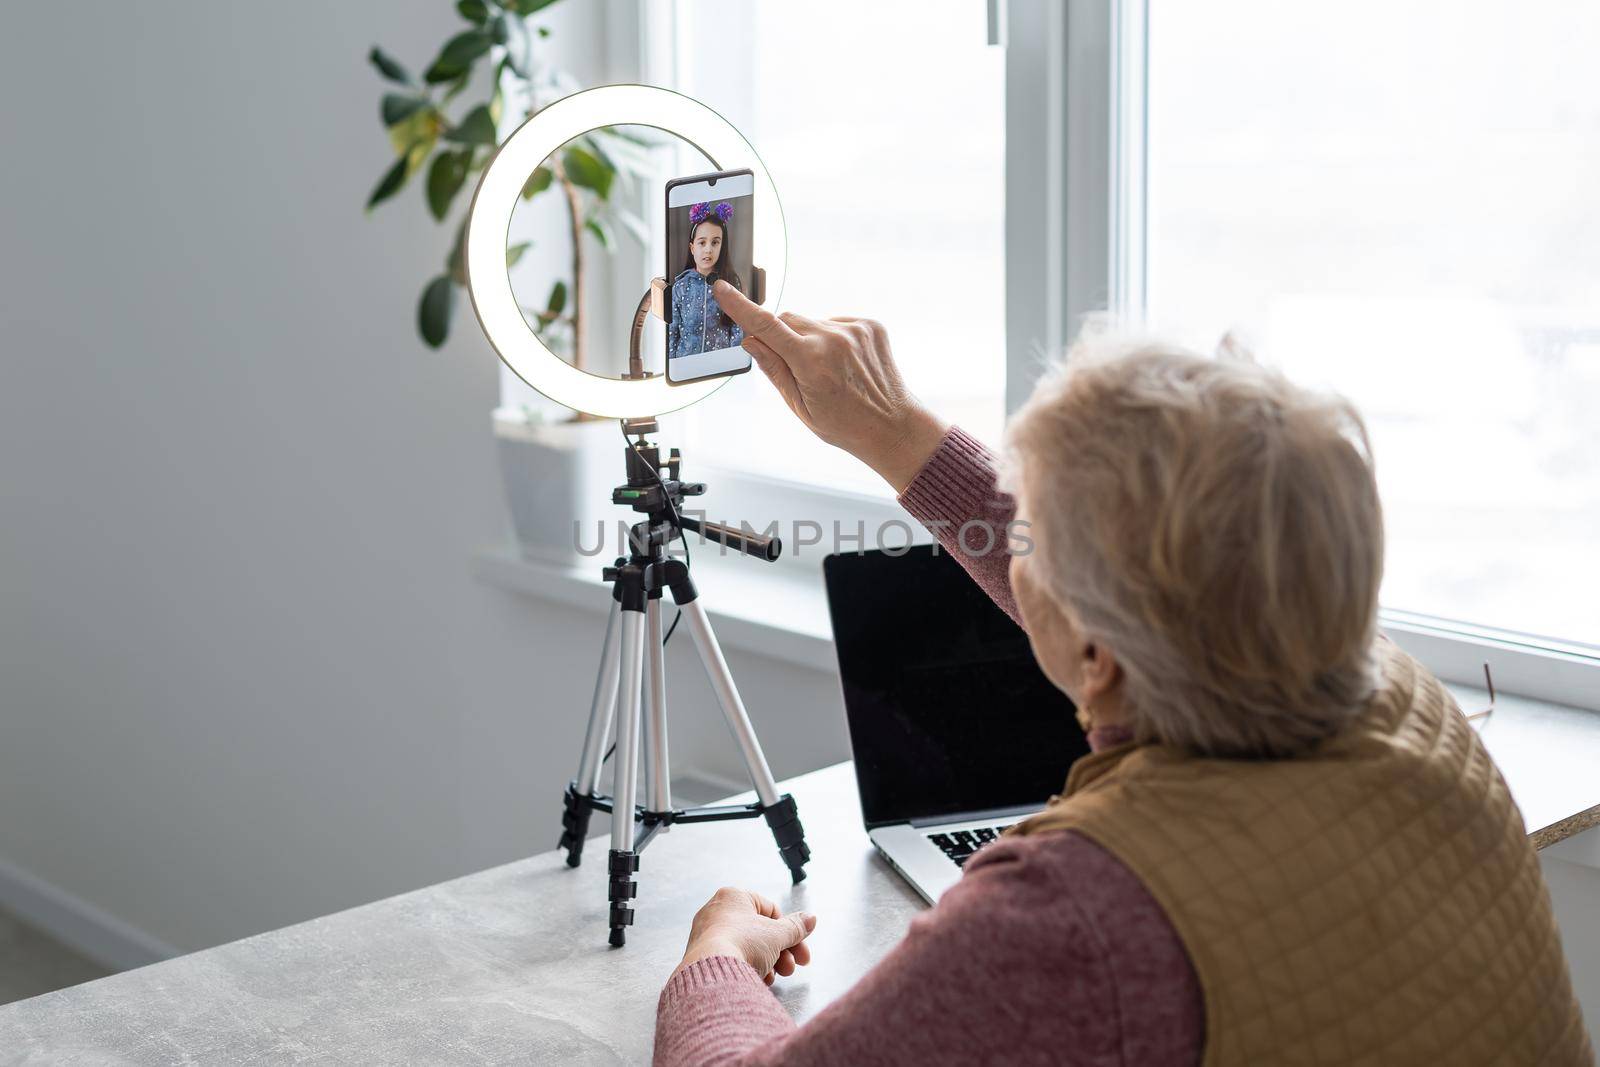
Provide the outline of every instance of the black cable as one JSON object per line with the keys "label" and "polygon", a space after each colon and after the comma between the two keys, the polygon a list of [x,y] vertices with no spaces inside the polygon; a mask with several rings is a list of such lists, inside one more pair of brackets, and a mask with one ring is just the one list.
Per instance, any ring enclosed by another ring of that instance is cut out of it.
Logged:
{"label": "black cable", "polygon": [[[685,562],[686,570],[693,569],[688,538],[682,535],[682,527],[681,518],[660,474],[658,467],[653,464],[647,464],[661,489],[664,498],[671,513],[674,525],[680,532],[680,539],[685,549]],[[636,443],[629,437],[625,421],[618,421],[626,443],[642,463],[646,462]]]}

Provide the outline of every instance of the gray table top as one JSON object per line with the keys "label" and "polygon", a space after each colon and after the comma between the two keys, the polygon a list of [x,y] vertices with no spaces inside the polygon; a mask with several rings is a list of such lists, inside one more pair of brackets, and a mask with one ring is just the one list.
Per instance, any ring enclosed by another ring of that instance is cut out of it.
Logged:
{"label": "gray table top", "polygon": [[[782,784],[796,799],[813,853],[807,881],[793,887],[764,820],[677,826],[649,843],[642,857],[636,922],[623,949],[607,946],[606,838],[591,838],[581,868],[571,870],[554,851],[470,876],[0,1008],[0,1060],[108,1064],[347,1062],[638,1064],[650,1061],[657,994],[681,956],[693,912],[722,884],[753,889],[790,908],[818,913],[813,963],[775,989],[786,1010],[803,1021],[848,988],[897,942],[923,903],[876,855],[862,827],[851,765],[845,762]],[[559,831],[560,802],[552,796],[548,811],[534,812]]]}
{"label": "gray table top", "polygon": [[[556,851],[358,908],[0,1008],[0,1060],[111,1064],[299,1062],[503,1062],[633,1064],[649,1062],[657,993],[680,957],[692,915],[721,884],[758,890],[787,910],[802,908],[818,914],[813,963],[777,985],[776,994],[790,1014],[803,1022],[852,985],[894,945],[923,904],[874,852],[862,827],[851,764],[843,763],[783,783],[796,798],[813,853],[807,881],[792,887],[763,820],[679,826],[652,841],[643,854],[636,924],[622,950],[606,945],[605,838],[591,838],[583,867],[570,870]],[[1600,716],[1504,697],[1480,734],[1505,775],[1536,845],[1542,847],[1600,822]],[[1488,695],[1454,686],[1464,708],[1483,707]],[[558,829],[559,803],[552,796],[548,810],[529,813]]]}

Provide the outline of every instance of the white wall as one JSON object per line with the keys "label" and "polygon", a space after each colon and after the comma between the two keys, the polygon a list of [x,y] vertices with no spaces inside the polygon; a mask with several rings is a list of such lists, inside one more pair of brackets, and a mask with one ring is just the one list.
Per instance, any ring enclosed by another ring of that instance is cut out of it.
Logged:
{"label": "white wall", "polygon": [[[380,83],[363,58],[375,40],[418,70],[458,22],[449,3],[287,3],[8,6],[0,39],[5,164],[0,173],[0,873],[0,906],[21,884],[106,913],[151,940],[189,951],[553,847],[560,794],[581,740],[602,616],[565,612],[473,581],[471,552],[509,537],[488,416],[497,399],[496,364],[468,317],[444,352],[427,351],[414,336],[414,301],[449,241],[421,207],[415,186],[368,219],[360,207],[390,158],[376,115]],[[780,776],[842,756],[836,681],[826,675],[737,654],[732,657]],[[577,48],[577,74],[592,82],[606,6],[568,2],[555,39]],[[674,650],[674,694],[704,691],[687,646]],[[674,754],[685,762],[721,736],[686,725]]]}
{"label": "white wall", "polygon": [[1600,923],[1595,920],[1600,911],[1600,828],[1595,828],[1548,848],[1541,856],[1543,873],[1549,889],[1575,991],[1592,1036],[1600,1036]]}

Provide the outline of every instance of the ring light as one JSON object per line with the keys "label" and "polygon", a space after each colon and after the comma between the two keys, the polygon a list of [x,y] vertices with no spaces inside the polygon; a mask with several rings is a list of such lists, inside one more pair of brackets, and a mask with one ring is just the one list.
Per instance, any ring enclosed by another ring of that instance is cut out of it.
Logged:
{"label": "ring light", "polygon": [[726,119],[700,102],[657,86],[609,85],[578,92],[548,104],[519,127],[496,152],[480,178],[468,215],[465,258],[469,295],[483,330],[502,360],[533,389],[567,407],[605,418],[644,418],[675,410],[700,401],[727,382],[725,378],[670,387],[662,375],[633,380],[607,378],[576,369],[549,349],[526,323],[511,287],[506,257],[509,224],[528,176],[565,143],[596,128],[617,125],[648,125],[686,140],[706,156],[717,170],[751,169],[757,192],[765,202],[757,217],[753,237],[756,262],[767,270],[766,307],[775,308],[783,286],[787,248],[784,222],[773,181],[753,148]]}

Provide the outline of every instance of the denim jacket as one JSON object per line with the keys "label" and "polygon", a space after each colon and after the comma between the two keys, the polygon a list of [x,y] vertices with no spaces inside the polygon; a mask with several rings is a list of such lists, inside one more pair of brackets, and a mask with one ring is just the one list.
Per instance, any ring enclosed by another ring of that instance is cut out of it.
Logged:
{"label": "denim jacket", "polygon": [[711,281],[701,275],[693,268],[687,268],[673,282],[671,300],[671,321],[669,326],[668,353],[670,358],[735,347],[741,344],[744,336],[741,328],[729,321],[725,322],[711,289]]}

